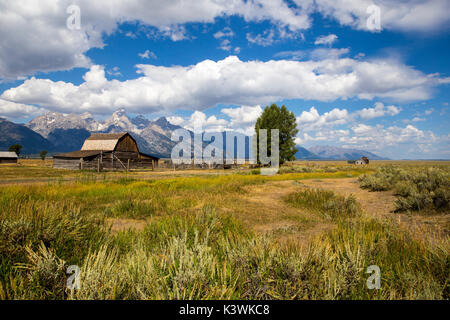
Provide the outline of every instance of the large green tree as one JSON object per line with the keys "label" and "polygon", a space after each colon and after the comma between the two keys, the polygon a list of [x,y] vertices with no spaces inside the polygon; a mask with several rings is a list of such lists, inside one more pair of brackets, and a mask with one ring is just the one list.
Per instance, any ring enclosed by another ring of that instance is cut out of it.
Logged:
{"label": "large green tree", "polygon": [[[290,161],[295,160],[295,154],[298,150],[296,149],[294,139],[298,132],[295,115],[291,112],[283,105],[279,107],[275,104],[266,106],[261,116],[257,120],[255,126],[257,141],[259,141],[259,129],[267,129],[267,137],[268,143],[267,148],[269,157],[271,154],[271,129],[278,129],[279,131],[280,165],[286,161]],[[257,143],[256,155],[259,163],[259,147]]]}
{"label": "large green tree", "polygon": [[18,144],[14,144],[10,146],[9,149],[10,152],[15,152],[19,157],[22,147],[22,145]]}
{"label": "large green tree", "polygon": [[40,153],[40,156],[42,160],[46,160],[45,159],[48,153],[46,150],[42,150]]}

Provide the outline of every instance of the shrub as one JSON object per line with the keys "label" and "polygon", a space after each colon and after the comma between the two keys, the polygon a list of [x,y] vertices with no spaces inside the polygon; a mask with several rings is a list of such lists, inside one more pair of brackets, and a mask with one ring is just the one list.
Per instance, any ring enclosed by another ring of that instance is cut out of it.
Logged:
{"label": "shrub", "polygon": [[337,195],[332,191],[317,189],[308,189],[303,191],[290,194],[286,199],[287,202],[297,207],[312,209],[324,216],[333,219],[337,219],[345,217],[353,217],[358,215],[361,213],[361,209],[354,196],[352,195],[345,197]]}
{"label": "shrub", "polygon": [[369,189],[371,191],[386,191],[392,189],[393,183],[397,181],[406,175],[406,172],[403,170],[394,166],[385,166],[377,169],[376,173],[370,174],[366,174],[362,175],[358,178],[361,188],[365,189]]}
{"label": "shrub", "polygon": [[27,291],[28,298],[49,299],[64,299],[65,283],[66,276],[65,275],[66,266],[64,261],[57,257],[53,249],[47,247],[41,242],[36,252],[29,245],[25,249],[27,253],[27,263],[16,265],[21,268],[27,271],[27,285],[34,290]]}
{"label": "shrub", "polygon": [[302,173],[319,172],[323,172],[323,170],[319,168],[315,168],[307,166],[303,166],[293,165],[291,166],[283,166],[279,168],[279,174],[292,173]]}
{"label": "shrub", "polygon": [[393,189],[394,193],[397,197],[395,203],[396,211],[440,211],[448,213],[450,208],[450,172],[446,169],[432,167],[428,168],[419,167],[414,168],[402,169],[392,166],[380,167],[373,175],[363,175],[359,177],[359,182],[361,187],[373,191],[384,191]]}
{"label": "shrub", "polygon": [[398,196],[405,197],[411,196],[412,195],[418,193],[418,191],[416,185],[408,181],[401,181],[397,182],[394,188],[394,194]]}

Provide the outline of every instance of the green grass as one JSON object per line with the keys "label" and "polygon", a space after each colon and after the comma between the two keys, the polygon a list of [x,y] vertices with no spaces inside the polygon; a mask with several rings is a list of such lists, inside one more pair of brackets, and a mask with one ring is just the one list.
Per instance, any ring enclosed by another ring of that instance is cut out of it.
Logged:
{"label": "green grass", "polygon": [[[360,175],[363,171],[291,173],[269,177],[237,174],[218,176],[183,177],[141,181],[134,176],[110,181],[89,177],[61,184],[0,186],[0,299],[449,299],[448,275],[450,270],[448,238],[430,242],[402,229],[393,221],[382,222],[364,215],[354,198],[337,196],[331,192],[309,190],[288,196],[288,203],[303,210],[310,210],[334,226],[303,247],[293,243],[283,244],[277,241],[276,235],[254,233],[235,216],[219,210],[240,196],[249,195],[248,186],[265,184],[271,181],[334,178]],[[143,219],[146,223],[143,229],[111,232],[109,218]],[[368,275],[364,272],[370,264],[380,265],[382,273],[382,290],[368,290],[365,284]],[[81,290],[71,291],[65,287],[66,270],[69,265],[78,265],[81,269]]]}
{"label": "green grass", "polygon": [[[55,298],[80,299],[448,299],[448,245],[432,246],[418,241],[389,224],[384,225],[372,219],[341,221],[336,228],[322,236],[305,248],[280,247],[267,237],[257,236],[247,231],[234,218],[217,216],[212,208],[206,207],[196,214],[175,216],[150,224],[141,232],[124,232],[109,236],[102,246],[90,249],[76,262],[81,268],[81,290],[72,291],[65,289],[65,278],[64,271],[69,264],[58,255],[58,251],[41,244],[34,249],[29,246],[25,247],[26,260],[14,274],[5,281],[0,292],[3,298],[51,299]],[[365,270],[371,264],[379,265],[382,271],[382,290],[369,291],[365,285],[366,277]]]}
{"label": "green grass", "polygon": [[0,172],[3,180],[9,180],[25,179],[36,178],[57,178],[77,173],[75,171],[59,169],[55,169],[48,167],[27,166],[15,165],[10,165],[8,166],[0,166]]}
{"label": "green grass", "polygon": [[[280,166],[279,172],[280,174],[291,173],[306,173],[317,172],[334,173],[340,171],[354,171],[359,169],[360,168],[355,168],[355,166],[341,166],[339,167],[326,165],[320,166],[312,164],[313,165],[303,165],[289,164],[281,167]],[[360,169],[365,170],[365,167]]]}
{"label": "green grass", "polygon": [[308,189],[303,191],[290,194],[286,199],[286,202],[297,207],[311,209],[324,217],[334,220],[342,218],[354,217],[360,215],[362,211],[354,196],[352,195],[345,197],[336,195],[335,192],[317,189]]}

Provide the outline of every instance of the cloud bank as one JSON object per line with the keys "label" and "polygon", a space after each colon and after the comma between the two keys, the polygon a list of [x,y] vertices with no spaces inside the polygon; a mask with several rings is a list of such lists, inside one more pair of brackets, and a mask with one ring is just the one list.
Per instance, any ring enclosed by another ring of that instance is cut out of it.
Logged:
{"label": "cloud bank", "polygon": [[[92,48],[100,48],[104,46],[103,37],[117,31],[120,24],[126,22],[137,23],[156,28],[161,35],[176,41],[187,39],[184,23],[213,23],[216,18],[238,15],[248,22],[269,21],[280,36],[294,36],[303,30],[309,29],[313,24],[312,14],[318,13],[335,20],[344,25],[357,29],[369,31],[366,24],[368,17],[367,8],[374,3],[370,0],[353,1],[341,0],[295,0],[289,4],[282,0],[256,0],[252,1],[236,0],[200,0],[192,1],[174,0],[170,1],[150,0],[117,0],[113,1],[67,0],[56,1],[52,0],[0,0],[0,37],[2,41],[0,47],[0,79],[11,80],[41,72],[71,69],[75,67],[89,67],[92,63],[85,53]],[[377,0],[376,4],[380,6],[382,29],[410,32],[435,30],[449,23],[450,2],[446,0],[430,0],[426,1],[410,0],[398,1]],[[80,7],[80,29],[72,30],[67,27],[66,22],[69,17],[66,9],[72,4]],[[273,28],[265,35],[248,35],[249,41],[262,45],[270,45],[273,41]],[[136,35],[127,33],[131,38]]]}
{"label": "cloud bank", "polygon": [[[230,56],[220,61],[205,60],[191,66],[180,66],[166,67],[144,64],[136,65],[139,78],[123,81],[106,79],[104,67],[99,65],[92,65],[89,71],[83,76],[84,82],[78,85],[67,82],[32,77],[17,87],[6,90],[0,97],[6,101],[23,104],[30,104],[53,111],[70,112],[76,110],[81,113],[86,111],[96,114],[107,114],[123,107],[130,112],[147,114],[157,112],[171,112],[179,109],[192,110],[203,110],[219,104],[240,105],[263,105],[284,99],[296,99],[326,101],[354,98],[364,99],[385,98],[399,101],[422,100],[430,98],[434,86],[440,85],[438,75],[427,75],[413,68],[395,61],[385,60],[361,61],[348,58],[330,59],[315,61],[241,61],[237,56]],[[362,111],[366,117],[395,110],[376,109]]]}

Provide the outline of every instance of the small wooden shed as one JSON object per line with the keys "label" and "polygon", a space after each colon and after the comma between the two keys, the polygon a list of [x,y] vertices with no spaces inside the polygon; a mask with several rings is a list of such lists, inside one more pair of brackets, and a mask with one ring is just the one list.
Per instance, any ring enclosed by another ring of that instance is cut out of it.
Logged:
{"label": "small wooden shed", "polygon": [[369,164],[369,159],[367,157],[363,156],[362,158],[361,156],[361,160],[366,164]]}
{"label": "small wooden shed", "polygon": [[137,144],[135,140],[129,133],[124,132],[122,133],[100,133],[92,134],[84,143],[81,149],[82,150],[59,154],[53,156],[53,165],[55,168],[78,169],[95,169],[100,170],[104,169],[121,170],[127,170],[137,168],[155,168],[158,164],[159,158],[149,155],[140,152]]}
{"label": "small wooden shed", "polygon": [[353,162],[355,164],[360,165],[369,164],[369,159],[366,157],[364,156],[359,159]]}
{"label": "small wooden shed", "polygon": [[0,163],[17,163],[18,161],[18,157],[16,153],[15,152],[5,151],[0,151]]}

